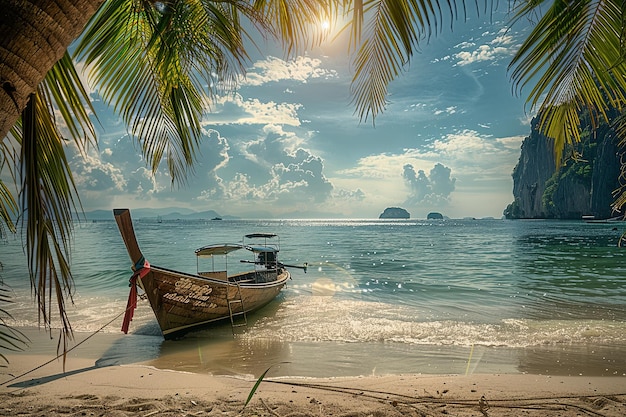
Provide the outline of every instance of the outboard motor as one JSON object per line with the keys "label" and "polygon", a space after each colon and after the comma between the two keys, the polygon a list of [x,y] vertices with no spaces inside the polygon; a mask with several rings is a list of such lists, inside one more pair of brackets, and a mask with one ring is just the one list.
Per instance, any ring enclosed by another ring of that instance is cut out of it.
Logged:
{"label": "outboard motor", "polygon": [[266,252],[259,252],[258,257],[257,256],[258,263],[263,265],[268,269],[275,269],[277,268],[276,257],[276,252],[270,251]]}

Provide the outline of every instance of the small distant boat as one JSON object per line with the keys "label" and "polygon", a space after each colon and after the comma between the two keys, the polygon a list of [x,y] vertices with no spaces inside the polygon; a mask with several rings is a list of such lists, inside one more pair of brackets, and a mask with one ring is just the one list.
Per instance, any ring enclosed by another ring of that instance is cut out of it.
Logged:
{"label": "small distant boat", "polygon": [[210,220],[220,221],[218,220],[224,220],[220,217],[215,217]]}
{"label": "small distant boat", "polygon": [[[122,237],[132,262],[134,273],[130,280],[131,290],[123,323],[122,330],[127,334],[137,300],[137,285],[144,291],[153,310],[163,335],[167,339],[173,339],[216,322],[229,319],[232,326],[247,325],[246,314],[265,306],[277,296],[291,277],[287,267],[300,268],[306,270],[306,266],[286,265],[278,261],[279,243],[269,243],[277,238],[276,234],[259,233],[246,235],[242,244],[230,244],[208,245],[195,250],[198,261],[198,271],[195,275],[152,265],[144,257],[137,242],[129,209],[114,209],[114,215]],[[254,268],[249,271],[229,275],[226,268],[215,268],[215,256],[226,256],[236,250],[246,250],[253,255],[252,260],[244,260],[240,262],[253,264]],[[210,258],[213,268],[209,271],[200,271],[200,258]]]}

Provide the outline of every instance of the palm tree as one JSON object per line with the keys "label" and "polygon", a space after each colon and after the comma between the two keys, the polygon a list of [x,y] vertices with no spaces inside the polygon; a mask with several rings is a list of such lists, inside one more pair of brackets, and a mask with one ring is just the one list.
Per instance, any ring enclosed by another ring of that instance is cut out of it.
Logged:
{"label": "palm tree", "polygon": [[[349,14],[350,50],[354,55],[353,102],[360,121],[373,121],[386,108],[388,84],[405,71],[417,47],[442,29],[443,23],[465,17],[466,1],[412,0],[228,0],[213,2],[206,0],[84,0],[77,6],[54,0],[10,0],[0,14],[0,127],[4,160],[14,160],[13,173],[21,193],[19,212],[26,212],[27,247],[29,267],[45,322],[50,323],[50,300],[44,294],[54,294],[66,335],[72,333],[64,309],[65,295],[71,297],[71,276],[68,259],[72,209],[80,206],[63,150],[63,140],[56,128],[50,106],[58,106],[73,139],[83,148],[97,142],[84,108],[89,101],[65,51],[86,26],[77,53],[92,70],[91,74],[104,96],[122,116],[139,143],[153,172],[165,161],[175,183],[183,183],[186,173],[192,168],[197,148],[201,113],[211,95],[246,69],[247,55],[244,39],[254,37],[244,29],[246,21],[265,36],[281,39],[289,52],[320,40],[316,22]],[[511,77],[518,90],[531,86],[528,103],[541,111],[543,131],[554,138],[557,149],[578,138],[578,110],[587,106],[598,117],[606,117],[607,106],[622,108],[624,87],[622,2],[598,1],[513,1],[515,19],[537,16],[537,25],[511,63]],[[489,12],[494,6],[491,1],[468,3],[479,12]],[[30,31],[14,30],[19,21],[28,22]],[[52,283],[54,291],[49,293],[45,283]],[[4,202],[0,209],[11,208]]]}

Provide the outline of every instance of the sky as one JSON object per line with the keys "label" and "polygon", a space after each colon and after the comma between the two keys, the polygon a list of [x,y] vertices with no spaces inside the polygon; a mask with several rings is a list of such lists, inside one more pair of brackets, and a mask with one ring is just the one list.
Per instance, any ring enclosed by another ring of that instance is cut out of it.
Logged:
{"label": "sky", "polygon": [[198,211],[213,210],[221,215],[248,218],[376,218],[388,207],[403,207],[416,219],[425,218],[431,210],[452,218],[502,217],[503,210],[513,201],[512,172],[518,160],[523,139],[530,134],[530,118],[523,94],[515,94],[507,68],[513,53],[524,37],[524,28],[506,26],[508,17],[503,13],[482,19],[472,15],[423,43],[404,73],[390,84],[387,109],[374,122],[359,120],[350,96],[351,69],[347,46],[337,39],[288,58],[277,45],[260,43],[261,51],[255,51],[236,92],[217,97],[203,118],[203,134],[198,162],[183,187],[172,187],[165,163],[154,177],[120,119],[100,100],[94,88],[92,95],[101,125],[97,125],[99,146],[84,157],[68,149],[84,211],[118,208],[186,208]]}

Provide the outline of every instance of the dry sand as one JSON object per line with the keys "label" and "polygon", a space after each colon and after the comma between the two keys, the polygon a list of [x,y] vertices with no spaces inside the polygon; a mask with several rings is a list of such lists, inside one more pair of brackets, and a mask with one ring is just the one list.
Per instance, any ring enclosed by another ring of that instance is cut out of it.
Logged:
{"label": "dry sand", "polygon": [[69,357],[64,373],[62,361],[56,360],[24,376],[19,375],[49,361],[50,357],[20,354],[9,356],[10,367],[0,369],[0,416],[271,416],[275,417],[300,416],[492,416],[564,417],[577,416],[626,416],[626,377],[571,377],[519,374],[485,375],[411,375],[316,379],[265,379],[259,386],[250,402],[244,409],[244,405],[255,384],[255,379],[215,376],[160,370],[139,364],[96,367],[94,359]]}

